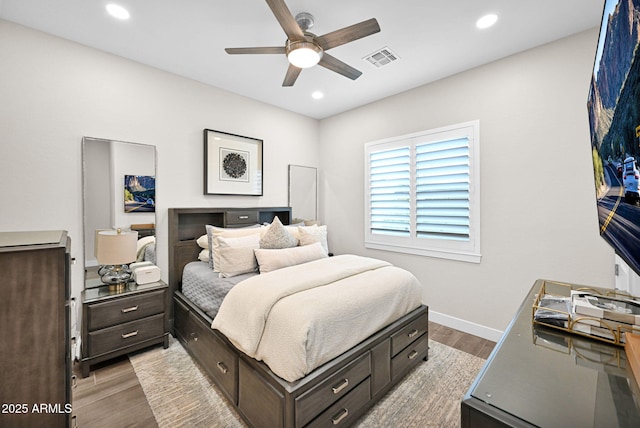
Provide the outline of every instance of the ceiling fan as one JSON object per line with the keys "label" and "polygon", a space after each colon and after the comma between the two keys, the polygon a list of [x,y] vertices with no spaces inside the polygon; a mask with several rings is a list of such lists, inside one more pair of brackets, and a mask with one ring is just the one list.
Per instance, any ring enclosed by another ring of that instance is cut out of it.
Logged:
{"label": "ceiling fan", "polygon": [[227,54],[285,54],[290,62],[282,86],[288,87],[293,86],[302,69],[310,67],[317,64],[353,80],[357,78],[363,73],[325,52],[330,49],[365,37],[380,31],[378,21],[374,18],[319,36],[314,35],[308,31],[314,24],[314,17],[308,13],[300,13],[294,18],[283,0],[265,0],[287,36],[286,46],[268,47],[225,48]]}

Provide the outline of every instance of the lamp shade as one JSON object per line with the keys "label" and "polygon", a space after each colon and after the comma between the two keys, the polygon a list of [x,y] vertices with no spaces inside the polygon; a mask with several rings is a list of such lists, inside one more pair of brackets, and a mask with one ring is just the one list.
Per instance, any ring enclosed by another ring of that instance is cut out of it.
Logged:
{"label": "lamp shade", "polygon": [[108,230],[98,232],[96,236],[97,240],[96,245],[96,258],[99,264],[104,265],[118,265],[127,264],[136,260],[137,256],[137,232],[122,232],[119,230]]}

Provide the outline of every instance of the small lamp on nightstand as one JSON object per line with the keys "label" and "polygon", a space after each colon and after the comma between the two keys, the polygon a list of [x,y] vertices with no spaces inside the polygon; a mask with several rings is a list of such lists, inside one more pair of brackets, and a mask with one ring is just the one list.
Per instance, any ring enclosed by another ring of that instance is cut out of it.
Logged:
{"label": "small lamp on nightstand", "polygon": [[127,264],[136,260],[137,256],[137,232],[122,232],[120,228],[116,230],[105,230],[96,232],[96,258],[101,267],[100,271],[102,283],[109,285],[109,291],[116,292],[120,292],[124,290],[127,282],[131,277],[131,273],[128,268]]}

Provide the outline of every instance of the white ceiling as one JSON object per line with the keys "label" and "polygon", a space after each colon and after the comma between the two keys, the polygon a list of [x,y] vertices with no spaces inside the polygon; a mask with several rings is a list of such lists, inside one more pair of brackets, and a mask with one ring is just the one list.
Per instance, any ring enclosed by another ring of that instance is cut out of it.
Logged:
{"label": "white ceiling", "polygon": [[[303,11],[315,15],[314,34],[321,35],[372,18],[378,19],[381,32],[331,50],[330,54],[363,72],[360,78],[353,81],[319,66],[303,70],[294,87],[281,87],[288,64],[285,55],[227,55],[224,47],[283,46],[286,36],[264,0],[0,0],[0,18],[11,21],[239,94],[315,118],[321,119],[430,82],[599,25],[605,0],[322,0],[285,0],[293,15]],[[382,47],[389,47],[400,59],[385,67],[377,68],[362,59]],[[112,19],[104,9],[108,2],[120,4],[130,11],[132,18],[125,22]],[[494,27],[484,30],[475,28],[476,19],[489,12],[498,14],[499,20]],[[311,99],[311,93],[317,90],[324,92],[324,99]]]}

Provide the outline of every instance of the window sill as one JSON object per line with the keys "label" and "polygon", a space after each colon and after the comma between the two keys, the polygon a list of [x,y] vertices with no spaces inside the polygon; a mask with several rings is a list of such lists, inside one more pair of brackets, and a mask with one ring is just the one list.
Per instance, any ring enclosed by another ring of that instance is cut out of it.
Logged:
{"label": "window sill", "polygon": [[481,253],[474,253],[450,250],[439,250],[418,248],[396,245],[384,244],[365,241],[365,248],[372,249],[395,252],[417,255],[421,256],[438,258],[465,262],[472,263],[481,263]]}

